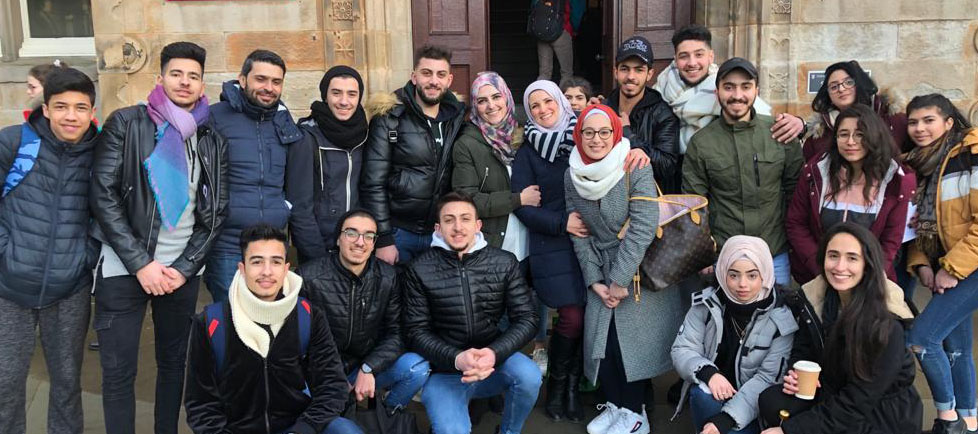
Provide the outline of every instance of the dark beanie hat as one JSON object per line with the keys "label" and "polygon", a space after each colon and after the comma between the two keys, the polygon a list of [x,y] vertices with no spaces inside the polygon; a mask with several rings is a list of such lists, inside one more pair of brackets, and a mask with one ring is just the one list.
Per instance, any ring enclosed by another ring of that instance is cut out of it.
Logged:
{"label": "dark beanie hat", "polygon": [[362,103],[364,91],[364,83],[359,73],[354,68],[343,65],[338,65],[331,68],[326,72],[319,85],[321,100],[325,101],[331,80],[339,76],[348,75],[353,77],[357,81],[359,89],[360,95],[358,103]]}

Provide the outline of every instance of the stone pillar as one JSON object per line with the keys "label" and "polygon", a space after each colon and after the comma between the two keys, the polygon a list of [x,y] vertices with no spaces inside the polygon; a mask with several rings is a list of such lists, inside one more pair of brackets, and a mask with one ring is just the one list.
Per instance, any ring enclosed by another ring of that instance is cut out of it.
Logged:
{"label": "stone pillar", "polygon": [[411,0],[362,0],[365,6],[366,26],[366,74],[369,78],[368,92],[388,92],[400,87],[408,80],[413,66],[413,46]]}

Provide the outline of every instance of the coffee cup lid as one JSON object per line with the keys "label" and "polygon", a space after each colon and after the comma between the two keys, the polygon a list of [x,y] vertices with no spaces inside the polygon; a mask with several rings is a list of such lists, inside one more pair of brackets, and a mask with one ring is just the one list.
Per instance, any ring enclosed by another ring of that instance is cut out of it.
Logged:
{"label": "coffee cup lid", "polygon": [[809,372],[820,372],[821,368],[818,363],[809,361],[802,360],[796,362],[793,366],[794,369],[797,370]]}

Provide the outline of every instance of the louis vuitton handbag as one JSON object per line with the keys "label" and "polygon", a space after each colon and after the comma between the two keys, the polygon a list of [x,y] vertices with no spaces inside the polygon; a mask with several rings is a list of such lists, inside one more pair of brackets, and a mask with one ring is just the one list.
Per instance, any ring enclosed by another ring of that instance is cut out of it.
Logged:
{"label": "louis vuitton handbag", "polygon": [[[716,244],[709,229],[708,202],[706,197],[698,195],[682,194],[663,195],[657,184],[658,197],[636,196],[629,197],[629,201],[644,201],[655,202],[659,208],[659,220],[653,241],[647,250],[636,274],[633,279],[636,301],[640,300],[640,289],[652,291],[661,291],[683,280],[689,276],[716,262]],[[630,223],[629,217],[618,234],[619,240],[624,238]],[[630,191],[629,175],[626,171],[626,192]]]}

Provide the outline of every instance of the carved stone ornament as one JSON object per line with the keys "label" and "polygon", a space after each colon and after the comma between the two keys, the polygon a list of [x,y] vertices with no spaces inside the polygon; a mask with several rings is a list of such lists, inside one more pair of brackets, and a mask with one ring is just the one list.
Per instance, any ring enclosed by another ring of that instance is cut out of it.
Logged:
{"label": "carved stone ornament", "polygon": [[332,16],[334,20],[341,21],[354,21],[355,19],[353,4],[353,0],[331,0],[332,10]]}
{"label": "carved stone ornament", "polygon": [[111,42],[101,53],[100,64],[102,70],[133,73],[140,69],[146,64],[148,57],[143,43],[136,39],[126,36],[123,36]]}
{"label": "carved stone ornament", "polygon": [[791,12],[792,3],[791,0],[773,0],[772,11],[775,14],[790,14]]}
{"label": "carved stone ornament", "polygon": [[969,120],[971,121],[972,125],[978,125],[978,101],[976,101],[971,107],[969,113]]}
{"label": "carved stone ornament", "polygon": [[788,86],[788,72],[781,73],[769,72],[768,77],[769,87],[772,94],[776,95],[787,94]]}

